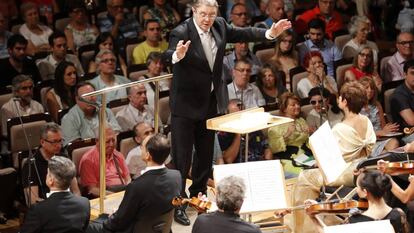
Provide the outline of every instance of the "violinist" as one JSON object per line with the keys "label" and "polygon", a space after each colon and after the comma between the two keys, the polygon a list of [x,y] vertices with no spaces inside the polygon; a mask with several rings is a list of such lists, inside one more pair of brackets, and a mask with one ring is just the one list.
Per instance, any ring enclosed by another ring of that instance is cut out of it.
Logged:
{"label": "violinist", "polygon": [[219,233],[236,233],[240,232],[249,233],[261,233],[260,229],[256,226],[242,220],[238,214],[244,201],[246,187],[242,178],[235,176],[228,176],[219,181],[216,187],[216,200],[218,211],[211,213],[199,215],[196,220],[193,226],[192,233],[208,233],[212,232]]}
{"label": "violinist", "polygon": [[[409,229],[405,213],[399,208],[392,208],[386,204],[383,198],[384,194],[392,188],[390,176],[384,175],[377,171],[363,171],[358,177],[356,182],[357,186],[357,193],[360,198],[365,198],[368,202],[368,208],[365,212],[358,211],[352,214],[347,218],[346,223],[355,223],[368,221],[383,220],[389,219],[396,233],[408,233]],[[319,233],[324,233],[320,222],[314,215],[308,214],[316,225]],[[313,204],[315,201],[307,200],[304,204]]]}

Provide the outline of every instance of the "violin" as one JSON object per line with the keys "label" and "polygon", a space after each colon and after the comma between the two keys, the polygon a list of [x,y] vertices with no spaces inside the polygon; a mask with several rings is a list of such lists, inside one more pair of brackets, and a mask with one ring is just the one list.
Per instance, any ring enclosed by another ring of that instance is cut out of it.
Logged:
{"label": "violin", "polygon": [[409,127],[405,127],[403,131],[404,133],[408,135],[409,134],[410,134],[414,133],[414,127],[408,128]]}
{"label": "violin", "polygon": [[306,208],[307,213],[314,215],[316,214],[323,213],[333,213],[337,214],[342,213],[348,213],[350,209],[357,208],[365,210],[368,209],[368,203],[369,202],[365,201],[347,200],[349,201],[335,201],[327,202],[323,203],[313,204]]}
{"label": "violin", "polygon": [[172,204],[173,206],[178,207],[188,203],[189,205],[190,206],[194,208],[200,213],[204,213],[208,211],[211,207],[212,203],[210,201],[202,200],[196,197],[189,198],[175,197],[174,199],[173,197]]}
{"label": "violin", "polygon": [[405,174],[414,174],[414,162],[408,161],[402,161],[400,162],[392,162],[386,163],[385,173],[393,176]]}

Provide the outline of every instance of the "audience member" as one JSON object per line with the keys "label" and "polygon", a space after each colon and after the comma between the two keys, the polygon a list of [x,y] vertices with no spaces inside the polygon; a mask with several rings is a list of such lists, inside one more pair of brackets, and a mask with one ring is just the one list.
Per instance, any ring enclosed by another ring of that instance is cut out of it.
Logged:
{"label": "audience member", "polygon": [[283,84],[282,77],[284,73],[281,71],[275,71],[271,66],[265,65],[259,72],[256,81],[256,86],[258,87],[262,94],[265,100],[266,104],[273,104],[278,103],[278,99],[283,93],[288,92],[286,88]]}
{"label": "audience member", "polygon": [[353,65],[345,72],[344,77],[345,82],[353,81],[357,81],[364,77],[369,77],[374,80],[377,89],[381,91],[382,85],[382,80],[377,72],[375,68],[374,62],[373,60],[374,52],[369,46],[364,46],[355,56],[353,60]]}
{"label": "audience member", "polygon": [[305,154],[311,157],[312,153],[307,146],[309,135],[309,127],[307,124],[305,119],[300,116],[301,109],[300,106],[300,99],[290,92],[286,92],[281,97],[279,105],[280,107],[280,115],[291,118],[295,122],[269,128],[268,133],[269,147],[275,159],[282,159],[282,163],[284,168],[285,173],[288,173],[297,175],[301,169],[297,167],[292,166],[290,159],[295,159],[298,155]]}
{"label": "audience member", "polygon": [[252,66],[248,61],[244,60],[238,60],[235,64],[234,68],[232,72],[233,78],[233,82],[227,85],[229,99],[237,99],[241,100],[242,105],[242,109],[252,108],[265,105],[266,103],[259,89],[253,84],[249,83],[250,77],[252,70]]}
{"label": "audience member", "polygon": [[[77,84],[75,91],[76,106],[75,104],[62,119],[62,123],[61,123],[63,135],[65,140],[64,143],[65,147],[69,142],[80,139],[93,138],[95,135],[93,130],[99,126],[99,118],[97,110],[95,106],[91,105],[96,103],[96,97],[94,96],[83,98],[92,104],[89,104],[81,101],[81,96],[84,94],[95,91],[94,85],[86,82],[82,82]],[[106,109],[106,118],[109,125],[115,131],[119,132],[121,129],[116,120],[115,117],[110,109]]]}
{"label": "audience member", "polygon": [[49,188],[51,192],[49,198],[42,202],[32,206],[26,214],[22,227],[20,230],[21,233],[38,232],[50,233],[63,232],[84,232],[88,227],[90,216],[90,204],[87,198],[76,196],[67,191],[71,183],[76,176],[76,169],[74,164],[70,159],[59,156],[54,156],[47,162],[47,171],[45,183]]}
{"label": "audience member", "polygon": [[[119,74],[123,74],[126,78],[127,74],[127,66],[125,62],[125,59],[119,54],[118,49],[113,43],[113,37],[109,32],[105,32],[100,34],[97,38],[95,42],[95,52],[94,56],[95,58],[100,51],[101,50],[108,50],[112,51],[115,55],[117,59],[116,62],[116,73]],[[94,60],[92,59],[89,64],[88,67],[88,72],[91,73],[97,72],[98,67]]]}
{"label": "audience member", "polygon": [[106,4],[107,8],[107,13],[98,16],[97,23],[101,33],[106,32],[110,32],[115,41],[113,41],[116,45],[116,47],[120,49],[120,55],[125,58],[125,39],[130,38],[135,38],[139,37],[142,32],[142,30],[135,16],[131,13],[124,12],[124,0],[107,0]]}
{"label": "audience member", "polygon": [[[410,128],[414,126],[414,98],[412,94],[414,90],[414,60],[409,60],[405,62],[403,70],[404,72],[404,82],[400,86],[396,88],[391,97],[390,104],[391,108],[391,112],[393,121],[399,125],[401,131],[406,127]],[[406,143],[410,142],[414,140],[414,134],[412,134],[403,139]]]}
{"label": "audience member", "polygon": [[20,12],[25,22],[19,29],[20,34],[25,37],[28,41],[27,52],[29,55],[33,55],[38,52],[49,51],[50,47],[48,41],[49,36],[54,32],[48,27],[40,24],[39,19],[39,14],[38,9],[36,4],[31,2],[25,2],[20,7]]}
{"label": "audience member", "polygon": [[144,122],[139,122],[133,127],[134,137],[133,139],[137,146],[130,151],[127,155],[126,159],[126,163],[128,167],[132,179],[134,179],[140,176],[142,171],[146,168],[146,164],[144,160],[143,159],[142,151],[141,149],[143,140],[148,136],[154,132],[154,129],[148,123]]}
{"label": "audience member", "polygon": [[73,63],[75,66],[77,74],[80,78],[84,73],[82,66],[79,60],[75,55],[67,53],[67,41],[64,33],[57,31],[49,35],[49,44],[51,48],[52,53],[45,58],[38,61],[37,64],[42,80],[47,80],[55,78],[55,70],[58,64],[63,61],[67,61]]}
{"label": "audience member", "polygon": [[299,98],[307,98],[310,90],[315,87],[322,85],[327,89],[328,89],[330,93],[335,94],[339,91],[338,90],[337,85],[335,79],[328,75],[326,75],[323,60],[322,54],[318,51],[312,51],[305,54],[303,65],[306,69],[308,73],[307,77],[300,80],[297,84],[297,90],[293,90],[293,92],[297,91]]}
{"label": "audience member", "polygon": [[342,51],[344,58],[348,58],[355,57],[362,48],[367,46],[371,48],[373,52],[374,63],[376,67],[378,63],[378,54],[379,50],[376,43],[368,40],[368,35],[371,30],[371,23],[369,19],[365,16],[354,16],[349,23],[348,30],[352,38],[352,39],[345,44]]}
{"label": "audience member", "polygon": [[[62,156],[67,157],[63,150],[63,138],[60,126],[54,123],[48,123],[40,128],[40,147],[35,152],[33,156],[34,160],[32,162],[28,160],[23,164],[22,171],[22,184],[25,193],[26,201],[29,202],[29,191],[31,190],[30,196],[31,200],[30,203],[34,204],[47,198],[47,194],[50,190],[46,183],[46,178],[48,163],[53,156]],[[80,192],[75,176],[70,184],[70,190],[76,195],[80,196]],[[29,166],[31,166],[30,173],[30,180],[29,177]]]}
{"label": "audience member", "polygon": [[277,22],[281,19],[285,17],[284,7],[284,0],[269,0],[267,4],[266,12],[268,16],[268,17],[265,21],[261,22],[255,24],[255,27],[260,27],[269,29],[270,27],[271,29],[272,24]]}
{"label": "audience member", "polygon": [[27,56],[26,50],[28,42],[23,36],[18,34],[10,37],[7,43],[9,58],[1,59],[0,62],[0,70],[2,71],[1,86],[7,86],[12,84],[12,79],[16,76],[22,74],[31,76],[34,82],[40,81],[41,79],[40,74],[36,65],[32,59]]}
{"label": "audience member", "polygon": [[334,63],[336,61],[342,59],[342,53],[333,42],[325,38],[325,21],[319,18],[315,18],[308,22],[308,34],[309,38],[307,40],[300,44],[299,49],[298,47],[300,58],[300,62],[303,63],[305,55],[311,51],[318,51],[322,54],[324,63],[327,67],[327,74],[333,78],[335,72]]}
{"label": "audience member", "polygon": [[290,30],[284,30],[278,38],[276,42],[274,55],[269,59],[269,63],[277,69],[284,72],[286,81],[286,88],[290,89],[291,78],[289,72],[293,68],[298,66],[298,55],[295,46],[296,44],[294,32]]}
{"label": "audience member", "polygon": [[404,8],[398,13],[398,15],[396,27],[402,32],[408,32],[413,33],[414,31],[414,22],[413,24],[414,18],[414,2],[412,1],[403,1]]}
{"label": "audience member", "polygon": [[80,47],[85,45],[94,44],[99,32],[96,26],[89,23],[87,18],[85,2],[82,0],[70,0],[72,1],[67,1],[70,20],[69,24],[66,27],[64,31],[67,39],[67,44],[69,49],[76,53]]}
{"label": "audience member", "polygon": [[[244,155],[245,147],[245,142],[242,138],[240,134],[237,134],[225,132],[218,132],[218,138],[220,145],[221,150],[223,151],[223,159],[226,164],[233,163],[247,162]],[[248,153],[248,161],[258,161],[266,159],[270,160],[273,156],[268,146],[267,141],[261,130],[250,133],[249,136],[252,140],[249,140]],[[228,106],[228,113],[232,113],[237,112],[241,110],[241,104],[240,100],[236,99],[230,99]]]}
{"label": "audience member", "polygon": [[[145,122],[154,127],[155,120],[155,116],[154,111],[152,106],[147,105],[146,90],[144,84],[139,84],[132,87],[127,88],[128,98],[130,103],[124,107],[116,114],[116,118],[118,122],[121,127],[122,131],[132,130],[134,125],[140,122]],[[162,128],[162,122],[158,117],[159,123],[159,128],[163,129]]]}
{"label": "audience member", "polygon": [[181,20],[181,18],[177,11],[166,2],[168,1],[162,0],[157,0],[153,1],[153,7],[149,8],[145,13],[143,16],[144,20],[153,19],[159,20],[162,31],[163,37],[166,39],[167,34],[174,28],[176,27]]}
{"label": "audience member", "polygon": [[161,29],[159,21],[156,19],[149,19],[145,21],[144,28],[144,35],[146,40],[142,42],[135,47],[133,51],[133,64],[144,64],[148,56],[151,52],[158,52],[162,53],[168,48],[168,44],[165,40],[161,38]]}
{"label": "audience member", "polygon": [[[98,76],[91,80],[90,79],[90,83],[93,84],[97,91],[105,88],[127,83],[131,81],[123,76],[117,75],[115,74],[116,68],[116,57],[112,51],[108,50],[101,50],[97,55],[95,59],[95,63],[97,64],[97,70]],[[119,89],[106,93],[106,102],[108,103],[113,100],[125,98],[127,97],[126,89]],[[99,95],[98,99],[99,103],[101,101],[101,97]]]}
{"label": "audience member", "polygon": [[318,5],[314,8],[307,11],[300,15],[297,19],[294,26],[296,33],[301,34],[306,33],[307,26],[310,21],[315,18],[322,19],[326,23],[325,32],[328,38],[332,40],[333,38],[333,33],[344,28],[342,17],[338,12],[334,10],[336,0],[318,0]]}
{"label": "audience member", "polygon": [[249,20],[249,14],[246,5],[245,5],[242,3],[237,3],[233,5],[231,9],[230,22],[233,26],[241,27],[245,27],[248,26]]}
{"label": "audience member", "polygon": [[[229,20],[230,22],[231,10],[234,4],[241,3],[244,4],[247,8],[248,13],[249,11],[249,16],[252,18],[257,18],[262,17],[262,14],[260,10],[257,6],[255,1],[253,0],[228,0],[223,4],[227,4],[226,5],[225,9],[224,9],[219,12],[224,14],[228,22]],[[225,10],[225,15],[223,11]]]}
{"label": "audience member", "polygon": [[[374,81],[369,77],[365,77],[360,80],[360,82],[364,87],[366,91],[368,102],[361,110],[360,114],[364,115],[368,117],[372,124],[377,137],[377,141],[373,149],[371,156],[372,157],[379,155],[384,151],[390,151],[400,146],[397,138],[391,138],[390,135],[399,131],[399,126],[395,123],[390,123],[386,124],[383,110],[381,105],[378,99],[378,90],[375,85]],[[385,139],[380,137],[388,137]]]}
{"label": "audience member", "polygon": [[23,4],[29,2],[34,3],[37,7],[39,12],[39,16],[44,18],[41,20],[44,21],[45,24],[51,28],[53,28],[54,24],[53,26],[54,21],[53,20],[55,4],[56,0],[21,0],[22,5]]}
{"label": "audience member", "polygon": [[232,80],[232,71],[234,68],[236,61],[241,60],[246,60],[251,66],[251,76],[256,76],[258,73],[262,65],[256,55],[252,53],[249,49],[249,43],[247,42],[239,42],[234,44],[234,50],[223,58],[224,80],[225,78],[226,83],[230,83]]}
{"label": "audience member", "polygon": [[161,134],[147,137],[143,142],[142,147],[143,158],[148,167],[143,171],[141,176],[134,180],[127,188],[121,203],[117,211],[113,214],[101,225],[95,225],[91,226],[96,230],[92,232],[123,232],[127,230],[134,232],[138,232],[142,230],[135,227],[136,223],[151,219],[157,218],[167,213],[173,209],[171,201],[175,197],[179,196],[181,185],[180,181],[181,177],[179,172],[175,170],[171,170],[167,168],[163,164],[169,154],[170,150],[169,140]]}
{"label": "audience member", "polygon": [[[105,125],[102,130],[105,130],[105,161],[106,159],[105,168],[106,172],[105,177],[107,192],[116,192],[122,190],[124,190],[131,180],[127,166],[124,157],[120,152],[116,150],[116,133],[112,129]],[[95,197],[99,197],[99,177],[100,165],[99,158],[100,160],[99,147],[99,128],[95,129],[96,146],[87,151],[82,157],[80,161],[79,168],[80,179],[81,185],[87,189],[87,193]]]}
{"label": "audience member", "polygon": [[[146,63],[148,71],[148,73],[147,73],[142,76],[138,78],[138,80],[142,80],[162,75],[166,74],[167,73],[163,72],[164,66],[163,62],[161,58],[162,54],[158,52],[152,52],[148,55]],[[148,105],[154,108],[154,104],[155,88],[155,83],[151,82],[149,83],[145,83],[144,85],[146,90],[146,94]],[[161,91],[168,91],[170,86],[171,81],[169,80],[162,80],[158,82],[160,90]]]}
{"label": "audience member", "polygon": [[388,61],[384,70],[383,78],[385,82],[395,81],[404,79],[404,74],[403,69],[404,63],[408,60],[414,59],[414,35],[409,32],[402,32],[397,36],[396,41],[396,45],[397,51],[393,55]]}
{"label": "audience member", "polygon": [[18,75],[13,78],[12,82],[13,98],[12,98],[2,106],[0,111],[1,117],[2,127],[2,132],[3,136],[7,136],[7,121],[8,119],[20,116],[24,116],[39,113],[43,113],[44,109],[42,105],[33,99],[33,89],[34,85],[33,81],[30,76],[24,75]]}
{"label": "audience member", "polygon": [[9,38],[12,36],[12,33],[8,31],[8,22],[6,18],[4,17],[4,13],[0,11],[0,59],[7,58],[9,57],[7,46]]}
{"label": "audience member", "polygon": [[49,89],[46,93],[46,102],[47,110],[53,118],[55,122],[59,122],[58,115],[59,110],[63,110],[68,109],[72,107],[76,104],[75,95],[75,91],[78,80],[76,73],[76,68],[74,64],[66,61],[62,61],[57,65],[55,73],[54,82],[53,88]]}
{"label": "audience member", "polygon": [[255,233],[259,233],[262,231],[257,226],[242,220],[239,215],[239,212],[243,204],[246,193],[246,186],[244,181],[242,178],[235,176],[227,176],[218,182],[216,189],[217,191],[216,196],[216,200],[218,211],[210,213],[198,215],[198,216],[193,226],[192,232],[195,233],[224,232],[234,232]]}
{"label": "audience member", "polygon": [[331,93],[325,88],[321,89],[320,87],[313,87],[309,92],[308,97],[310,100],[310,104],[312,105],[312,109],[306,117],[306,121],[310,129],[311,134],[318,129],[325,121],[329,121],[328,122],[331,128],[332,128],[338,123],[342,121],[343,117],[342,113],[337,105],[336,100],[331,101]]}

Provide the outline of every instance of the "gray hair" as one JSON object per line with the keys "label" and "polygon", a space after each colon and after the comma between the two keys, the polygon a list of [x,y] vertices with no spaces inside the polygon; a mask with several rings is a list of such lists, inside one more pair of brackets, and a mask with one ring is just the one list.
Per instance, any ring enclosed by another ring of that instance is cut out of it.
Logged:
{"label": "gray hair", "polygon": [[219,6],[216,0],[195,0],[194,4],[193,2],[193,7],[196,8],[197,8],[203,5],[205,6],[214,7],[218,8]]}
{"label": "gray hair", "polygon": [[19,90],[20,86],[21,83],[29,80],[33,83],[33,79],[32,81],[31,76],[27,75],[20,74],[20,75],[15,76],[12,80],[12,89],[14,93],[18,90]]}
{"label": "gray hair", "polygon": [[46,139],[47,137],[48,132],[52,132],[54,133],[61,132],[61,129],[59,125],[55,123],[51,122],[53,123],[47,123],[41,127],[40,131],[41,137],[41,139]]}
{"label": "gray hair", "polygon": [[95,62],[97,66],[97,68],[96,73],[100,74],[99,66],[98,66],[102,61],[102,57],[107,54],[111,54],[114,58],[116,63],[116,59],[117,59],[114,53],[113,52],[113,51],[107,49],[103,49],[99,51],[95,58]]}
{"label": "gray hair", "polygon": [[38,9],[36,4],[32,2],[26,2],[22,4],[21,4],[20,8],[20,12],[22,17],[25,18],[25,16],[26,12],[32,9]]}
{"label": "gray hair", "polygon": [[159,60],[161,60],[162,56],[163,55],[159,52],[150,52],[147,57],[146,66],[148,67],[151,63],[151,62]]}
{"label": "gray hair", "polygon": [[[107,132],[108,130],[112,130],[115,134],[116,136],[116,131],[112,129],[111,124],[110,126],[110,122],[106,121],[108,122],[104,123],[103,130],[105,130],[105,134],[107,137]],[[99,140],[99,131],[100,127],[98,125],[94,130],[94,135],[97,140],[98,143]]]}
{"label": "gray hair", "polygon": [[59,189],[65,190],[68,189],[73,179],[76,175],[76,169],[74,163],[69,159],[65,157],[61,156],[54,156],[48,161],[48,165],[49,173],[56,179],[56,183]]}
{"label": "gray hair", "polygon": [[244,199],[246,187],[244,181],[241,177],[233,176],[227,176],[218,182],[216,190],[217,191],[216,200],[218,208],[225,211],[235,211],[241,208]]}
{"label": "gray hair", "polygon": [[356,35],[358,31],[359,25],[362,23],[366,23],[370,24],[371,23],[369,19],[365,16],[353,16],[350,21],[348,25],[348,30],[352,38],[354,38]]}
{"label": "gray hair", "polygon": [[126,91],[127,89],[127,94],[128,96],[131,95],[131,91],[136,88],[143,87],[145,88],[145,85],[141,83],[138,83],[138,84],[134,86],[128,87],[127,87]]}

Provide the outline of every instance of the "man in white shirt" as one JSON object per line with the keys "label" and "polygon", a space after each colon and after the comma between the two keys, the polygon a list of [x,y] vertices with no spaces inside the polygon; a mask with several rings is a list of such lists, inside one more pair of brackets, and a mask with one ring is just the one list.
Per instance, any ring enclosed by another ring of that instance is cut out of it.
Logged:
{"label": "man in white shirt", "polygon": [[397,37],[396,41],[396,45],[397,51],[393,55],[388,61],[385,67],[384,72],[384,82],[396,81],[404,79],[404,75],[403,66],[406,61],[414,58],[414,35],[409,32],[401,32]]}

